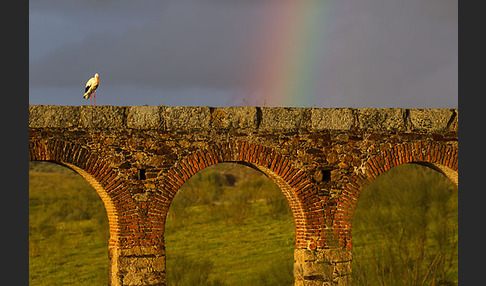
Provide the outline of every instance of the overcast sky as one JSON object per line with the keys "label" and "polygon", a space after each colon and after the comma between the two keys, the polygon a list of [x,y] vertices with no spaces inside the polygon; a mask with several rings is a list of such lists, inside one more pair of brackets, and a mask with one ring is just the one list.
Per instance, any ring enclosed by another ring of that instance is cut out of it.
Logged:
{"label": "overcast sky", "polygon": [[100,85],[96,95],[98,105],[236,106],[363,107],[458,108],[458,0],[341,0],[337,1],[237,0],[34,0],[29,5],[29,104],[89,105],[89,101],[82,98],[86,81],[96,73],[100,74]]}

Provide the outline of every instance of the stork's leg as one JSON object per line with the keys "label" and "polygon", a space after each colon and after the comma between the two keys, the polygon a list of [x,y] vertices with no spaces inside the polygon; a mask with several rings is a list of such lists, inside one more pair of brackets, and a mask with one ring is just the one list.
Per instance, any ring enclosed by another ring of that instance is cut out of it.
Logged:
{"label": "stork's leg", "polygon": [[92,100],[90,95],[90,106],[92,106]]}
{"label": "stork's leg", "polygon": [[94,101],[94,105],[96,105],[95,95],[96,91],[94,91],[93,95]]}

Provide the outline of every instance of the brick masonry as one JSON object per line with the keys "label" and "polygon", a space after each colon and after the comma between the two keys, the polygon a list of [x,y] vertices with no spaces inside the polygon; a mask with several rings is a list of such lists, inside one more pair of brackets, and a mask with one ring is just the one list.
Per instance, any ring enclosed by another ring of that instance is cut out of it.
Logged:
{"label": "brick masonry", "polygon": [[31,106],[29,108],[29,160],[51,161],[71,168],[84,177],[100,195],[108,214],[110,233],[109,248],[111,285],[165,285],[165,258],[164,235],[166,215],[172,200],[184,182],[197,172],[211,165],[223,162],[232,162],[246,164],[262,171],[278,185],[288,200],[295,221],[295,254],[294,274],[296,285],[351,285],[352,240],[351,236],[353,213],[362,190],[379,175],[397,165],[408,163],[422,164],[444,174],[458,184],[458,109],[402,109],[298,108],[231,107],[99,106]]}

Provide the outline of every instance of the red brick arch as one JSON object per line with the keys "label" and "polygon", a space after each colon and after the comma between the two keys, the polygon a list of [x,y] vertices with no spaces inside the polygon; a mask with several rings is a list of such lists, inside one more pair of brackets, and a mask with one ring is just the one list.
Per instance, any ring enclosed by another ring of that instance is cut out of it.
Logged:
{"label": "red brick arch", "polygon": [[444,174],[457,184],[458,162],[458,148],[435,142],[409,142],[399,144],[381,151],[376,155],[369,158],[362,166],[361,170],[351,176],[338,201],[335,212],[333,229],[334,233],[334,237],[342,248],[352,250],[351,232],[353,215],[358,201],[363,189],[383,173],[396,166],[407,163],[416,163],[430,167]]}
{"label": "red brick arch", "polygon": [[[162,187],[164,191],[156,196],[156,205],[151,209],[163,216],[162,224],[164,224],[169,205],[178,191],[185,182],[198,171],[215,164],[223,162],[235,162],[248,164],[262,171],[277,184],[287,198],[293,214],[295,223],[295,239],[296,247],[314,249],[324,247],[324,242],[319,239],[323,236],[321,232],[324,226],[324,213],[320,205],[315,187],[307,178],[305,172],[295,167],[288,157],[282,155],[271,148],[248,142],[235,142],[214,144],[196,151],[179,161],[166,173],[161,182]],[[164,225],[158,226],[163,233]]]}
{"label": "red brick arch", "polygon": [[120,247],[120,236],[127,236],[121,230],[119,220],[124,211],[124,206],[132,198],[127,195],[128,191],[106,161],[98,155],[79,145],[59,139],[52,139],[50,140],[31,140],[29,144],[29,161],[47,161],[68,167],[76,172],[86,179],[91,186],[95,189],[103,202],[108,216],[110,237],[109,242],[109,247]]}

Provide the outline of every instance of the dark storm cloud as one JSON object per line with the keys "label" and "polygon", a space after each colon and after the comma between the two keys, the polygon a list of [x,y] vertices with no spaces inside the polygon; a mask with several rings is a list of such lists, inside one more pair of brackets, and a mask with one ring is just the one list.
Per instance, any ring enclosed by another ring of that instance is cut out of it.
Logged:
{"label": "dark storm cloud", "polygon": [[[381,6],[361,5],[358,10],[361,13],[338,13],[349,16],[349,20],[334,23],[346,27],[338,27],[334,30],[349,31],[347,35],[331,33],[331,39],[326,47],[331,50],[333,67],[324,71],[324,82],[327,75],[334,80],[327,85],[329,94],[339,95],[346,105],[370,106],[390,106],[390,101],[396,106],[415,106],[426,103],[428,107],[434,102],[450,106],[457,105],[457,13],[446,13],[443,8],[439,9],[418,2],[413,5],[404,5],[402,1],[395,1],[391,4]],[[340,75],[332,77],[332,73]],[[342,7],[343,10],[351,7]],[[446,4],[447,0],[440,3]]]}
{"label": "dark storm cloud", "polygon": [[[104,84],[123,84],[151,88],[198,88],[228,90],[243,89],[256,73],[257,60],[263,60],[256,56],[262,28],[270,10],[280,7],[285,1],[224,1],[220,0],[206,1],[184,0],[173,1],[83,0],[37,0],[30,2],[30,83],[32,87],[64,86],[83,85],[95,72],[99,73]],[[328,98],[313,100],[340,105],[376,105],[385,102],[394,102],[387,105],[403,105],[409,101],[434,103],[433,96],[443,96],[442,101],[450,105],[457,105],[457,0],[415,1],[369,0],[355,1],[341,0],[330,5],[322,25],[324,29],[315,31],[316,42],[321,41],[323,52],[329,55],[320,71]]]}
{"label": "dark storm cloud", "polygon": [[79,42],[64,45],[52,51],[42,59],[31,62],[31,84],[38,85],[45,83],[49,84],[49,79],[56,78],[56,84],[73,84],[79,77],[84,78],[87,72],[96,71],[110,76],[104,80],[110,82],[162,85],[166,87],[176,87],[188,84],[193,85],[208,85],[219,87],[238,85],[247,72],[252,60],[252,46],[259,28],[255,10],[245,12],[228,9],[215,12],[214,7],[202,5],[196,8],[179,4],[170,6],[156,17],[144,20],[145,24],[128,28],[120,34],[90,32]]}

